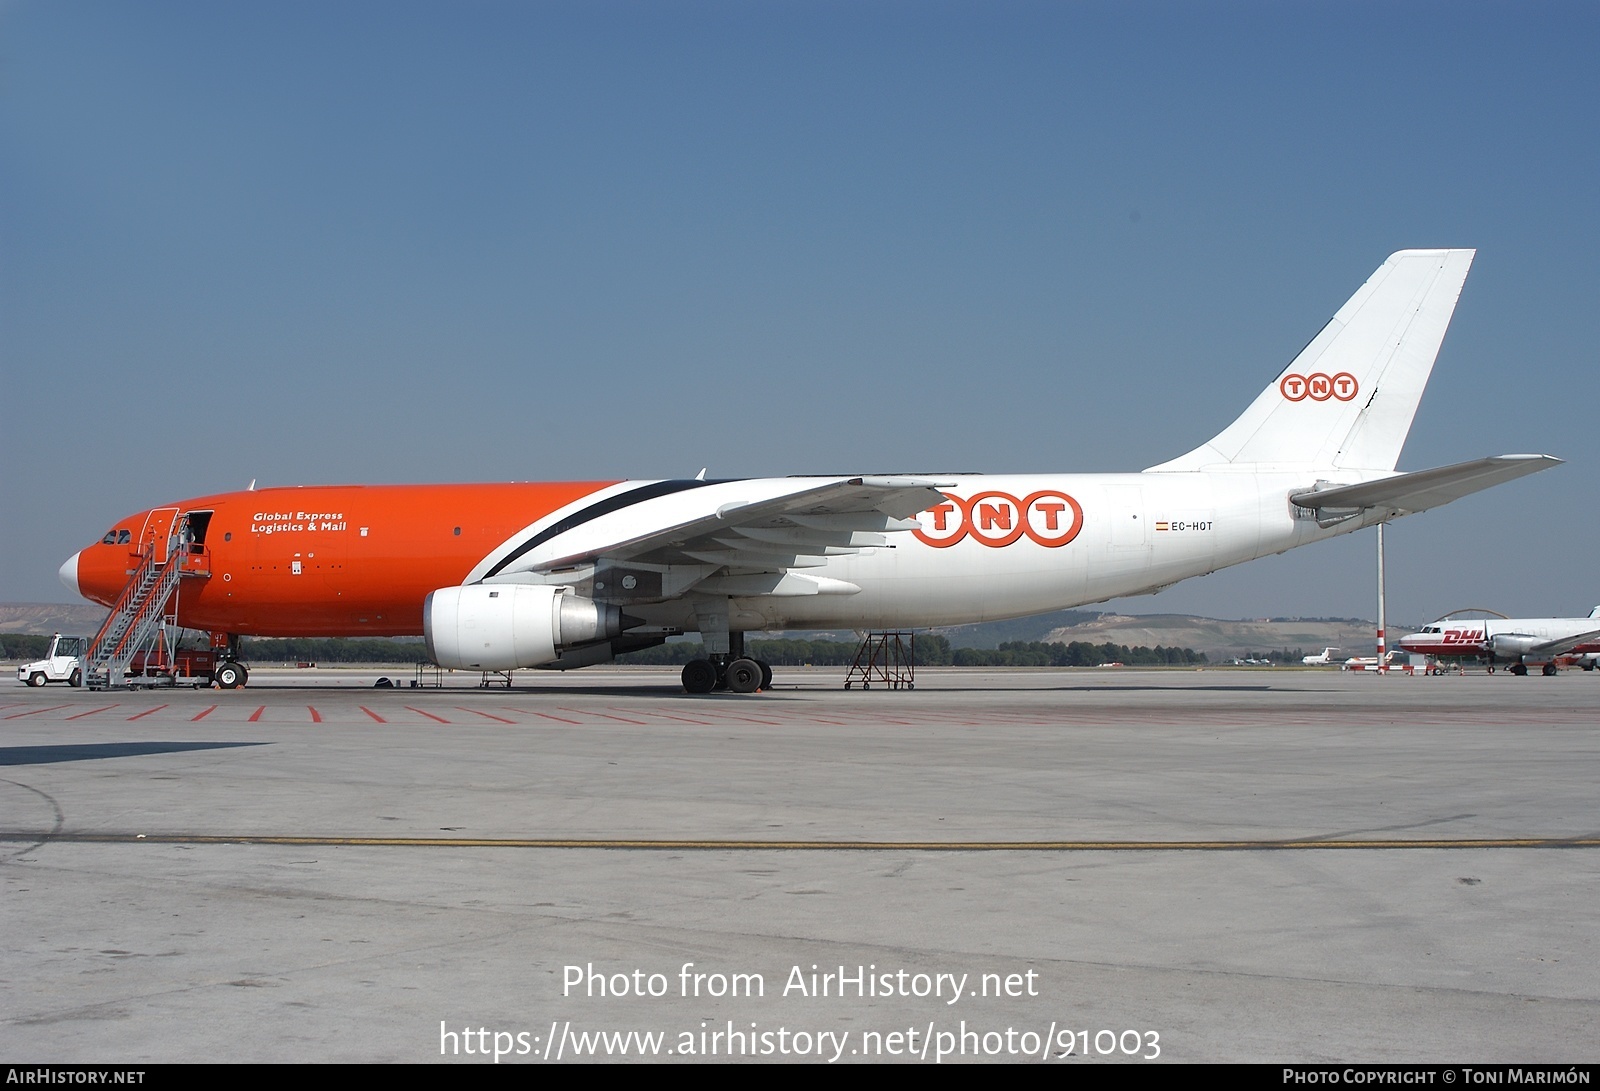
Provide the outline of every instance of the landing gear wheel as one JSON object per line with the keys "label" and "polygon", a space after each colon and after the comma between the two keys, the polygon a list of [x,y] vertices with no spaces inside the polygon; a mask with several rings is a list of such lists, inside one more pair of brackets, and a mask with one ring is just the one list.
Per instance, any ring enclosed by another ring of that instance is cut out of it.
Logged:
{"label": "landing gear wheel", "polygon": [[689,662],[683,669],[681,676],[682,685],[687,692],[693,694],[709,693],[716,687],[718,680],[716,668],[709,660],[698,659]]}
{"label": "landing gear wheel", "polygon": [[234,662],[226,662],[217,667],[214,678],[220,688],[228,690],[240,688],[245,684],[247,673],[242,666]]}
{"label": "landing gear wheel", "polygon": [[755,660],[761,671],[761,678],[760,689],[765,690],[771,689],[773,674],[771,667],[766,661]]}
{"label": "landing gear wheel", "polygon": [[42,688],[47,684],[48,680],[46,676],[40,672],[35,672],[28,678],[28,684],[34,688]]}
{"label": "landing gear wheel", "polygon": [[74,669],[71,674],[68,681],[69,686],[73,688],[81,688],[83,683],[83,677],[81,669]]}
{"label": "landing gear wheel", "polygon": [[1528,669],[1526,665],[1521,663],[1517,663],[1508,668],[1511,674],[1519,677],[1527,675]]}
{"label": "landing gear wheel", "polygon": [[761,686],[763,674],[760,666],[756,661],[746,658],[739,658],[729,663],[724,674],[727,689],[732,692],[744,694],[756,692]]}
{"label": "landing gear wheel", "polygon": [[1546,663],[1542,669],[1542,674],[1547,677],[1554,676],[1558,673],[1557,666],[1553,663]]}

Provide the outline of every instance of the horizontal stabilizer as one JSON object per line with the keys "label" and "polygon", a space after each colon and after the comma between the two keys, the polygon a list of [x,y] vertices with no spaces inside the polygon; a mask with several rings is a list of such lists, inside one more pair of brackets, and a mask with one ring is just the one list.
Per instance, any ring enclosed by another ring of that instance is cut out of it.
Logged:
{"label": "horizontal stabilizer", "polygon": [[1289,499],[1300,507],[1319,510],[1361,510],[1383,508],[1398,514],[1421,512],[1484,489],[1560,464],[1562,460],[1547,455],[1518,454],[1493,457],[1399,475],[1365,483],[1308,490],[1292,494]]}

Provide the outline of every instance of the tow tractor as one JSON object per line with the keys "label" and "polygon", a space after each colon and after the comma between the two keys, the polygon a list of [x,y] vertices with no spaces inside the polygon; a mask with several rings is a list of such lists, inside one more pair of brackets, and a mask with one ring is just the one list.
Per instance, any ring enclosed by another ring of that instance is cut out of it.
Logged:
{"label": "tow tractor", "polygon": [[82,657],[87,650],[88,638],[83,636],[65,636],[55,633],[45,658],[17,666],[18,681],[34,687],[42,687],[52,682],[62,682],[74,687],[82,686]]}

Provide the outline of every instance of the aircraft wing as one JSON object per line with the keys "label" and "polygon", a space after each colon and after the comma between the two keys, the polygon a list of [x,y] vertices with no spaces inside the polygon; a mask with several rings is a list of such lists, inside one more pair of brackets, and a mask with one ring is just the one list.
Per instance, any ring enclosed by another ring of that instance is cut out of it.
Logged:
{"label": "aircraft wing", "polygon": [[511,564],[497,567],[494,573],[545,572],[598,562],[698,566],[726,573],[717,578],[731,584],[716,590],[736,594],[849,593],[859,589],[840,581],[798,576],[789,571],[824,565],[826,558],[889,545],[889,536],[916,527],[913,515],[945,500],[939,489],[952,483],[909,477],[853,477],[849,478],[790,478],[706,483],[704,487],[680,490],[589,520],[542,541]]}
{"label": "aircraft wing", "polygon": [[1551,640],[1532,646],[1521,652],[1525,656],[1541,659],[1565,654],[1582,644],[1600,637],[1600,628],[1588,632]]}
{"label": "aircraft wing", "polygon": [[1291,494],[1290,501],[1301,507],[1319,510],[1357,510],[1385,508],[1398,515],[1424,511],[1478,491],[1560,464],[1562,460],[1547,455],[1533,454],[1514,454],[1487,458],[1394,476],[1360,484],[1307,490]]}

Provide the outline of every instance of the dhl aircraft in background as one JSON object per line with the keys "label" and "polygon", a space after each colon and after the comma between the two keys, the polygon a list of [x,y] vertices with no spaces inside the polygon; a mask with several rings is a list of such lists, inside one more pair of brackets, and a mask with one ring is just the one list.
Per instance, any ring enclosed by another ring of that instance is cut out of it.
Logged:
{"label": "dhl aircraft in background", "polygon": [[475,670],[582,667],[684,632],[700,632],[708,656],[683,669],[685,689],[755,691],[771,671],[744,654],[745,631],[818,628],[895,629],[1011,618],[1158,590],[1178,581],[1418,512],[1559,463],[1546,455],[1504,455],[1406,474],[1394,469],[1474,255],[1472,250],[1410,250],[1393,254],[1231,425],[1189,453],[1138,473],[1075,475],[869,475],[756,479],[273,488],[195,498],[132,514],[62,565],[62,580],[77,593],[130,614],[139,583],[172,584],[166,609],[182,626],[209,631],[222,659],[215,678],[223,686],[243,685],[246,669],[233,658],[239,636],[425,635],[429,658],[444,667]]}
{"label": "dhl aircraft in background", "polygon": [[1442,659],[1484,659],[1492,672],[1496,663],[1509,663],[1509,673],[1526,676],[1529,666],[1541,666],[1545,676],[1557,674],[1557,660],[1572,657],[1586,670],[1594,670],[1596,657],[1600,655],[1600,605],[1585,618],[1489,619],[1443,619],[1399,640],[1401,649]]}

